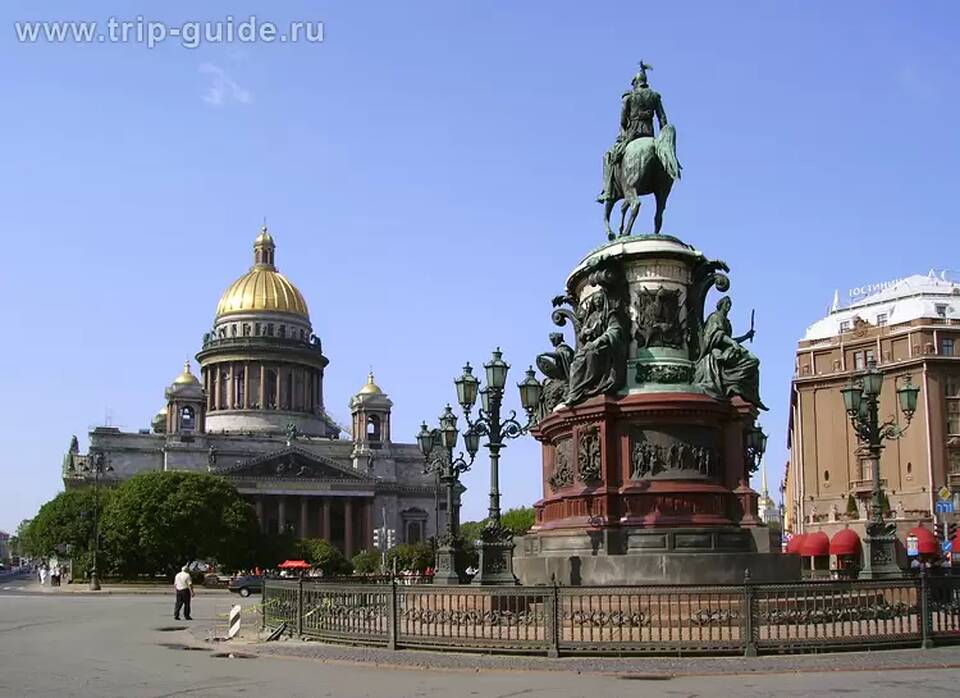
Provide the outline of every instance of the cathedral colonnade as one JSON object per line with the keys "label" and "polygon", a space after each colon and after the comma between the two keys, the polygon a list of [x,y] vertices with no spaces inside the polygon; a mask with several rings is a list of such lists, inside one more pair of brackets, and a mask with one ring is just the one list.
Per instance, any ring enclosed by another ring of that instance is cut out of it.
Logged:
{"label": "cathedral colonnade", "polygon": [[374,497],[367,495],[361,495],[299,492],[295,494],[283,493],[259,493],[245,496],[254,504],[261,532],[275,534],[283,530],[294,532],[297,538],[323,538],[339,549],[349,559],[358,552],[372,549],[374,524]]}

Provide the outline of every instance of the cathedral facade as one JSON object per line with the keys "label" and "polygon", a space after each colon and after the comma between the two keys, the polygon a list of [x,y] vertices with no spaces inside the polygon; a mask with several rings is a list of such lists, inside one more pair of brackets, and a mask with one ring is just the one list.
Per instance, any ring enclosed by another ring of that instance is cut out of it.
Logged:
{"label": "cathedral facade", "polygon": [[151,427],[132,434],[113,427],[97,427],[89,433],[89,453],[81,454],[75,436],[63,463],[63,477],[66,487],[82,486],[92,477],[88,467],[92,454],[102,453],[107,472],[101,477],[107,482],[125,479],[142,472],[165,470],[207,472],[225,477],[254,505],[263,532],[293,531],[300,538],[323,537],[349,555],[372,547],[374,527],[394,528],[397,542],[418,542],[435,535],[440,519],[435,476],[423,474],[424,459],[416,444],[394,443],[391,432],[392,402],[371,375],[350,402],[352,424],[348,434],[325,411],[323,384],[328,362],[319,339],[313,332],[305,298],[275,266],[276,243],[264,225],[254,243],[254,265],[228,287],[218,303],[212,330],[203,336],[202,346],[196,357],[200,371],[195,375],[189,361],[165,391],[165,406],[152,420]]}

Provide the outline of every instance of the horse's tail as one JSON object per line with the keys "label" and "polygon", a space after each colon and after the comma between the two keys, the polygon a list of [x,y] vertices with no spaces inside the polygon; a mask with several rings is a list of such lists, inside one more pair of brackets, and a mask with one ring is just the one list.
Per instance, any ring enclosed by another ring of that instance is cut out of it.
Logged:
{"label": "horse's tail", "polygon": [[677,158],[676,151],[676,132],[673,124],[667,124],[660,132],[656,139],[656,153],[666,173],[674,180],[679,180],[682,168]]}

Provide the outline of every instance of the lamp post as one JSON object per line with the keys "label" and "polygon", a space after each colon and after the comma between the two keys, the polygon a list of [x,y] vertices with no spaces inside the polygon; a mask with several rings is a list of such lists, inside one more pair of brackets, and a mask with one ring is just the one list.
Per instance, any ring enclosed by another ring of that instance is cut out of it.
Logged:
{"label": "lamp post", "polygon": [[754,424],[750,430],[746,432],[745,443],[746,453],[749,471],[746,478],[749,483],[749,474],[755,473],[759,469],[761,461],[766,449],[768,437],[758,424]]}
{"label": "lamp post", "polygon": [[[511,533],[502,526],[500,519],[499,459],[506,440],[516,438],[526,433],[534,423],[534,417],[542,395],[542,386],[536,379],[532,366],[526,373],[525,379],[518,384],[522,407],[527,413],[527,423],[522,425],[516,420],[516,412],[512,411],[504,418],[501,411],[507,376],[510,366],[502,359],[502,351],[498,348],[492,352],[491,360],[484,364],[486,386],[480,390],[480,381],[473,373],[469,362],[464,366],[463,374],[454,381],[458,399],[470,432],[478,437],[485,436],[489,439],[484,445],[489,451],[490,467],[490,486],[487,524],[481,532],[479,571],[473,581],[478,584],[518,584],[512,570],[512,554],[514,546]],[[479,395],[481,406],[475,419],[470,415]]]}
{"label": "lamp post", "polygon": [[89,584],[89,589],[98,592],[101,588],[98,576],[99,523],[99,487],[100,477],[103,473],[113,471],[112,467],[106,464],[105,454],[101,451],[95,451],[89,457],[86,465],[80,466],[81,472],[92,473],[94,478],[93,540],[93,556]]}
{"label": "lamp post", "polygon": [[[436,566],[434,582],[444,584],[459,584],[463,578],[460,570],[459,511],[457,504],[457,491],[460,486],[459,476],[470,469],[479,448],[480,435],[469,428],[462,436],[469,456],[467,461],[462,452],[455,458],[453,454],[458,439],[457,418],[448,404],[439,419],[440,427],[431,429],[424,421],[417,436],[417,441],[421,451],[426,458],[424,473],[435,472],[446,491],[446,506],[447,510],[446,529],[442,537],[437,530]],[[436,516],[439,521],[439,505]]]}
{"label": "lamp post", "polygon": [[879,400],[883,383],[883,374],[876,367],[875,361],[869,361],[865,371],[841,390],[845,409],[853,426],[862,450],[872,462],[872,478],[873,482],[870,518],[866,526],[866,553],[861,578],[878,579],[898,576],[902,573],[895,560],[895,525],[887,523],[884,518],[883,496],[879,468],[884,441],[899,439],[909,425],[916,410],[919,387],[912,384],[910,377],[906,376],[896,391],[900,409],[906,418],[906,424],[901,427],[893,417],[880,424],[879,419]]}

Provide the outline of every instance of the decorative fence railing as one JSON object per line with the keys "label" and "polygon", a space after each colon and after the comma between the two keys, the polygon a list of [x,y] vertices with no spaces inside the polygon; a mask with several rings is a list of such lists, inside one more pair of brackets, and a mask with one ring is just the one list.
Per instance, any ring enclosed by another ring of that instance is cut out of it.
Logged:
{"label": "decorative fence railing", "polygon": [[748,654],[894,646],[926,647],[960,640],[960,577],[923,577],[878,581],[812,581],[783,584],[745,584],[724,586],[536,587],[500,587],[334,583],[303,580],[265,580],[263,592],[263,624],[273,629],[284,623],[290,634],[324,641],[398,648],[438,648],[547,654]]}

